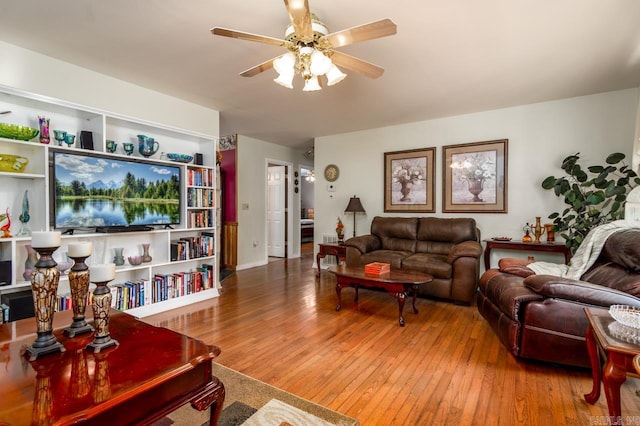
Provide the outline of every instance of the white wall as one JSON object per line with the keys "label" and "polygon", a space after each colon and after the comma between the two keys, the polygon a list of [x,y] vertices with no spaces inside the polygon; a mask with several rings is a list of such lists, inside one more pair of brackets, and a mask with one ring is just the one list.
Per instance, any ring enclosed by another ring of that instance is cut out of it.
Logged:
{"label": "white wall", "polygon": [[[267,162],[272,161],[289,163],[293,166],[290,171],[290,203],[289,207],[292,211],[293,222],[291,226],[293,233],[288,240],[291,247],[292,258],[300,256],[299,195],[292,191],[291,177],[294,170],[299,170],[300,160],[304,160],[299,150],[297,150],[244,136],[238,134],[237,151],[237,160],[238,168],[237,172],[238,240],[238,270],[266,264],[268,260],[266,245]],[[254,241],[258,242],[254,248]]]}
{"label": "white wall", "polygon": [[[526,222],[532,222],[537,215],[545,219],[551,212],[564,210],[563,201],[555,197],[552,191],[544,191],[539,184],[549,175],[561,176],[563,172],[560,168],[562,159],[579,151],[585,164],[603,164],[608,153],[621,152],[627,155],[627,164],[631,164],[639,93],[638,89],[625,90],[426,121],[317,138],[315,142],[315,169],[317,173],[315,197],[316,218],[315,229],[315,243],[321,242],[323,234],[333,234],[337,215],[343,218],[347,236],[352,234],[353,218],[344,214],[349,198],[355,194],[359,196],[367,213],[357,217],[357,235],[368,233],[372,218],[377,215],[402,216],[383,212],[383,196],[384,152],[430,147],[436,147],[436,217],[456,217],[471,216],[475,218],[484,238],[495,236],[509,236],[519,240],[522,236],[522,228]],[[442,214],[442,146],[447,145],[492,140],[509,138],[508,173],[508,214]],[[322,170],[330,163],[338,164],[341,176],[335,183],[336,192],[327,192]]]}
{"label": "white wall", "polygon": [[0,68],[0,84],[45,96],[105,111],[128,116],[212,136],[219,136],[219,112],[208,108],[157,92],[80,67],[0,41],[0,57],[2,61]]}

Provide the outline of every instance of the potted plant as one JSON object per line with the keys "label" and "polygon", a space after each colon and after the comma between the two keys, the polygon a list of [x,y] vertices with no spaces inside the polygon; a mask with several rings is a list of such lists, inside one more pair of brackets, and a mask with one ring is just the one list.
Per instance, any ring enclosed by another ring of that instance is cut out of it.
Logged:
{"label": "potted plant", "polygon": [[625,155],[621,153],[610,154],[605,160],[606,166],[599,165],[589,166],[585,169],[579,164],[580,152],[565,158],[562,163],[561,167],[567,174],[560,177],[550,176],[544,179],[541,187],[548,190],[553,189],[556,196],[563,197],[568,207],[564,209],[562,213],[556,212],[549,215],[549,219],[553,219],[554,231],[559,232],[564,239],[567,246],[574,253],[592,228],[608,222],[624,218],[624,205],[628,192],[640,183],[640,176],[623,162]]}

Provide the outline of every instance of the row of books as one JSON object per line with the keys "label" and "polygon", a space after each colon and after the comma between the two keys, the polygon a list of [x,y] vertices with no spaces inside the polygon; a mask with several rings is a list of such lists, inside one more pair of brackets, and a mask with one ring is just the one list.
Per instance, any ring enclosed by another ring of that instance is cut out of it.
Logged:
{"label": "row of books", "polygon": [[205,264],[192,271],[188,271],[169,274],[156,274],[151,281],[144,279],[127,281],[123,283],[110,286],[112,297],[111,307],[123,311],[187,295],[209,289],[214,287],[213,265]]}
{"label": "row of books", "polygon": [[208,210],[202,211],[190,211],[188,215],[188,228],[205,228],[213,226],[213,216],[214,216],[212,212]]}
{"label": "row of books", "polygon": [[212,186],[214,181],[213,176],[213,169],[195,169],[189,168],[187,172],[187,184],[190,186]]}
{"label": "row of books", "polygon": [[389,263],[377,262],[374,262],[367,264],[364,266],[365,274],[375,275],[379,275],[390,272],[390,265]]}
{"label": "row of books", "polygon": [[192,237],[184,237],[170,243],[170,260],[173,261],[185,260],[203,257],[214,256],[214,233],[210,232],[202,232],[202,236]]}
{"label": "row of books", "polygon": [[215,206],[215,190],[206,188],[195,188],[191,187],[187,189],[187,207],[195,207],[210,208]]}

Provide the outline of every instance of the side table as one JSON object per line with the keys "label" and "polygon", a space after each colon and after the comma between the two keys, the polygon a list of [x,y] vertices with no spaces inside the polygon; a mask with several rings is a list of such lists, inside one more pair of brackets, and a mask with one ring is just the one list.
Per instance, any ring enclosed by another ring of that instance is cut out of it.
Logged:
{"label": "side table", "polygon": [[507,250],[524,251],[551,252],[560,253],[564,255],[566,265],[571,260],[572,255],[568,247],[563,243],[550,243],[546,242],[534,243],[526,243],[519,241],[511,241],[487,239],[488,240],[483,240],[486,244],[484,252],[484,260],[485,270],[490,269],[490,254],[492,249]]}
{"label": "side table", "polygon": [[320,263],[321,259],[328,255],[332,255],[336,257],[336,262],[339,263],[346,260],[346,246],[338,244],[319,244],[319,251],[316,257],[317,264],[317,268],[316,277],[319,277],[321,272]]}
{"label": "side table", "polygon": [[[614,320],[606,309],[592,308],[584,308],[589,324],[586,334],[586,340],[592,371],[593,387],[590,393],[584,395],[585,401],[594,405],[600,397],[600,382],[602,381],[605,393],[611,425],[622,425],[620,393],[621,386],[626,380],[627,372],[637,374],[633,364],[634,357],[640,353],[640,345],[622,340],[615,337],[616,327],[622,326]],[[600,358],[601,353],[606,357],[605,364],[601,364]]]}

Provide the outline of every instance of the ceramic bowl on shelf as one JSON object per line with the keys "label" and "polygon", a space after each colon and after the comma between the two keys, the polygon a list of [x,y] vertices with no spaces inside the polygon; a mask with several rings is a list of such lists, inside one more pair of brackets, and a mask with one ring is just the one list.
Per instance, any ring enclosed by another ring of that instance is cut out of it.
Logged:
{"label": "ceramic bowl on shelf", "polygon": [[28,158],[20,156],[7,154],[0,154],[0,172],[4,172],[23,173],[29,161]]}
{"label": "ceramic bowl on shelf", "polygon": [[38,129],[34,129],[26,126],[22,126],[4,123],[0,123],[0,137],[28,141],[34,138],[38,135],[39,131]]}
{"label": "ceramic bowl on shelf", "polygon": [[184,163],[188,163],[192,161],[193,160],[193,156],[188,154],[176,153],[168,153],[167,156],[171,161],[179,162]]}
{"label": "ceramic bowl on shelf", "polygon": [[129,263],[134,266],[137,266],[141,264],[142,262],[142,256],[129,256],[128,259]]}

